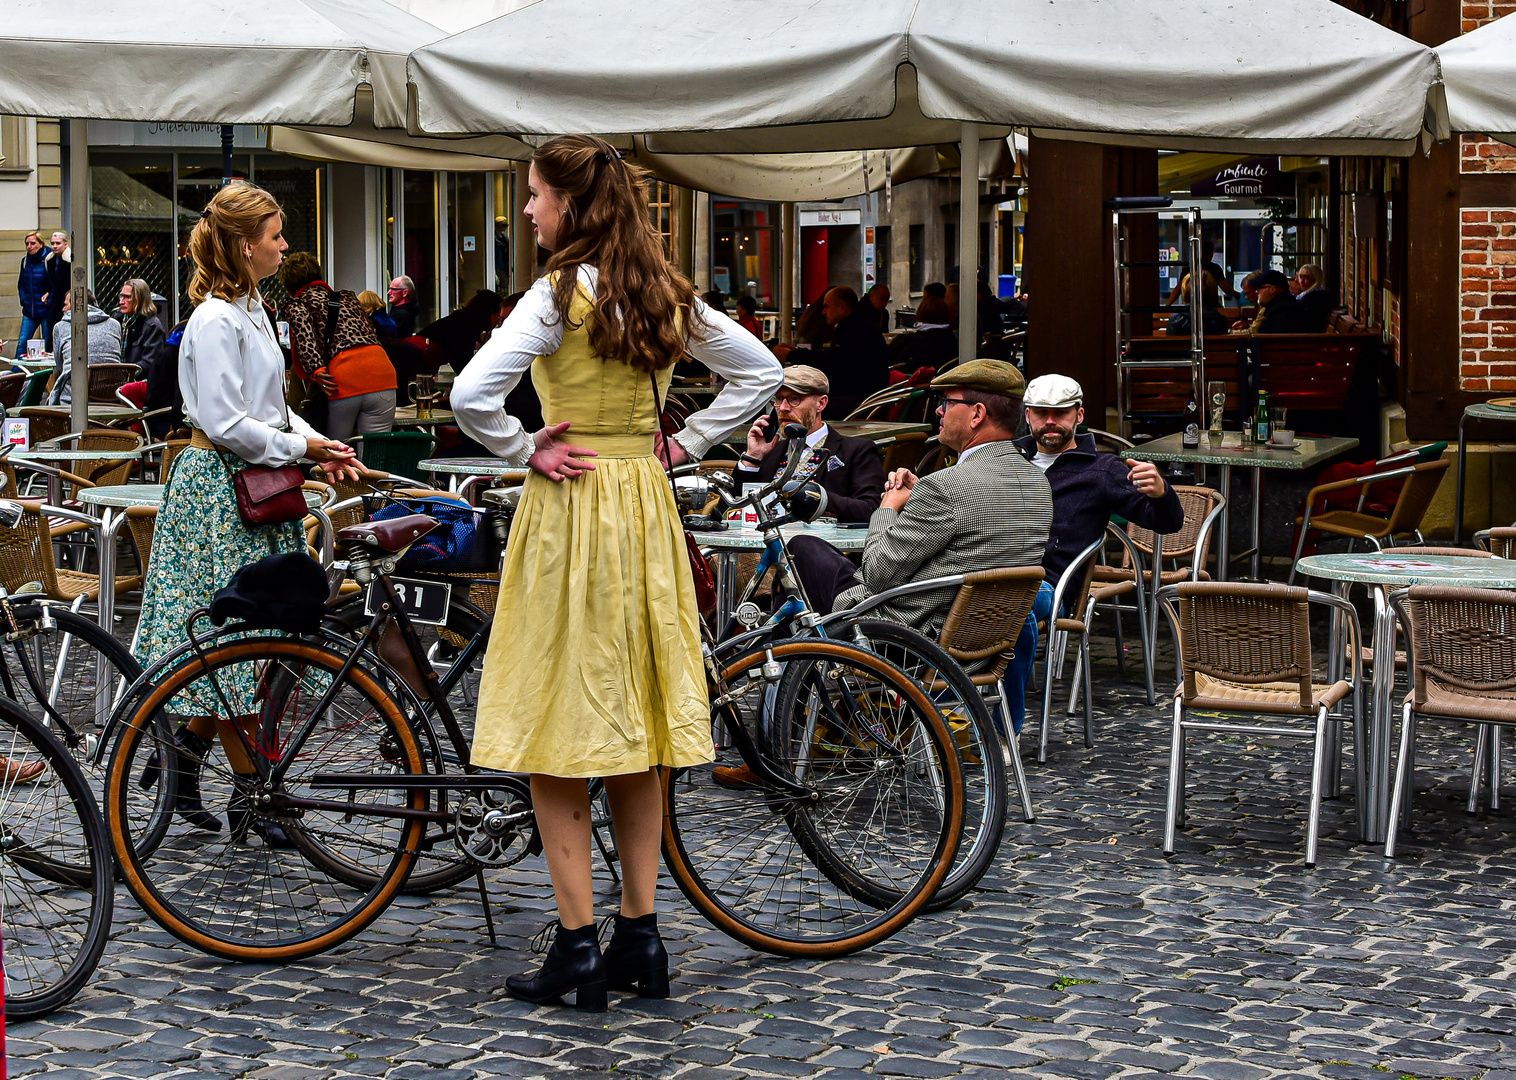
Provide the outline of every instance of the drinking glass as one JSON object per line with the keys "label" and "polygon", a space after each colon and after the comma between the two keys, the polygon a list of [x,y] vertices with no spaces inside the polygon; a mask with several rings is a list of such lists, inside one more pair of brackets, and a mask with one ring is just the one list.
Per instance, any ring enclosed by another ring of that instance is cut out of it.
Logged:
{"label": "drinking glass", "polygon": [[1226,399],[1226,387],[1224,381],[1209,381],[1207,385],[1207,391],[1209,430],[1213,435],[1219,436],[1222,431],[1224,410]]}

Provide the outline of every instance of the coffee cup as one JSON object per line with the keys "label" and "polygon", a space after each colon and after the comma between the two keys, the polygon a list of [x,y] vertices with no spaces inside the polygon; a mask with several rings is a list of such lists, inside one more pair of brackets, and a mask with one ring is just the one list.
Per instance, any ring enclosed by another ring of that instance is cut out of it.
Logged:
{"label": "coffee cup", "polygon": [[1289,446],[1295,442],[1294,433],[1291,429],[1283,428],[1275,428],[1271,433],[1270,442],[1275,445]]}
{"label": "coffee cup", "polygon": [[27,354],[29,358],[39,358],[45,355],[45,341],[41,339],[29,339],[27,343]]}

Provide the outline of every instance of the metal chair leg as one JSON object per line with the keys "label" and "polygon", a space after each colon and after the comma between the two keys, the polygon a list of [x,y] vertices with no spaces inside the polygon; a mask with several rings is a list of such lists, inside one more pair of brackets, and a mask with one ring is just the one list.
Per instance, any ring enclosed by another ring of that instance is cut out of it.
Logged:
{"label": "metal chair leg", "polygon": [[1490,807],[1492,811],[1500,811],[1500,789],[1502,778],[1501,756],[1503,728],[1493,724],[1490,737],[1491,752],[1490,765]]}
{"label": "metal chair leg", "polygon": [[1406,774],[1410,771],[1411,747],[1414,741],[1414,715],[1410,701],[1407,701],[1403,709],[1400,745],[1390,807],[1385,844],[1385,858],[1394,858],[1400,825],[1402,800],[1406,800],[1407,818],[1409,814],[1408,796],[1411,785]]}
{"label": "metal chair leg", "polygon": [[1308,817],[1308,828],[1305,861],[1307,867],[1315,868],[1317,860],[1321,805],[1327,753],[1326,736],[1328,709],[1324,706],[1318,709],[1312,760],[1312,781]]}
{"label": "metal chair leg", "polygon": [[1021,755],[1019,737],[1009,722],[1008,702],[1001,683],[997,682],[995,686],[999,712],[1006,726],[1005,744],[1006,756],[1011,767],[1022,803],[1024,823],[1033,823],[1036,819],[1030,795],[1030,790]]}
{"label": "metal chair leg", "polygon": [[1181,762],[1183,753],[1183,706],[1176,695],[1173,708],[1170,761],[1168,781],[1163,849],[1164,854],[1172,854],[1175,849],[1175,839],[1179,816],[1181,812],[1182,796]]}
{"label": "metal chair leg", "polygon": [[1486,755],[1487,739],[1490,733],[1490,725],[1478,724],[1475,728],[1474,751],[1470,779],[1470,791],[1467,803],[1466,812],[1471,815],[1477,813],[1480,789],[1487,768]]}
{"label": "metal chair leg", "polygon": [[1050,633],[1049,637],[1042,694],[1042,703],[1039,727],[1039,740],[1038,759],[1039,763],[1045,763],[1047,759],[1047,751],[1050,721],[1054,658],[1053,638],[1055,635]]}
{"label": "metal chair leg", "polygon": [[1076,711],[1084,682],[1084,677],[1086,668],[1084,651],[1082,649],[1076,652],[1076,659],[1070,686],[1066,710],[1066,715],[1072,716]]}
{"label": "metal chair leg", "polygon": [[1087,749],[1093,747],[1092,680],[1088,632],[1081,637],[1081,651],[1083,663],[1084,709],[1085,733],[1084,744]]}

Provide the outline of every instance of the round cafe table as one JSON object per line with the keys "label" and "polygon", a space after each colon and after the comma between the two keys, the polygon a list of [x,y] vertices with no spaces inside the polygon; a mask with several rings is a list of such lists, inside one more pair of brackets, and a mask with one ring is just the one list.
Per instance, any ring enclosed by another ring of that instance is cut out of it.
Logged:
{"label": "round cafe table", "polygon": [[[15,463],[33,463],[58,466],[65,471],[71,471],[68,463],[80,461],[115,461],[140,460],[142,455],[140,449],[126,450],[86,450],[46,449],[18,450],[7,456],[6,460]],[[61,478],[46,472],[48,488],[48,504],[58,505],[62,498]]]}
{"label": "round cafe table", "polygon": [[[1383,842],[1389,823],[1392,776],[1394,662],[1397,620],[1387,598],[1390,591],[1417,585],[1435,585],[1476,588],[1516,589],[1516,560],[1415,554],[1397,555],[1392,547],[1382,552],[1315,555],[1301,559],[1297,568],[1304,575],[1332,582],[1334,592],[1345,597],[1353,584],[1371,586],[1374,603],[1372,689],[1368,728],[1368,747],[1357,750],[1364,760],[1364,790],[1360,792],[1359,830],[1364,841]],[[1334,617],[1334,640],[1330,651],[1334,664],[1341,653]]]}
{"label": "round cafe table", "polygon": [[[766,545],[764,534],[757,529],[734,526],[724,531],[706,532],[693,532],[697,545],[703,549],[711,549],[716,556],[717,620],[718,633],[730,620],[737,593],[736,581],[739,556],[745,552],[762,552]],[[840,528],[834,525],[796,524],[780,527],[786,541],[802,535],[820,538],[844,553],[863,550],[868,530],[864,528]]]}
{"label": "round cafe table", "polygon": [[531,470],[514,466],[495,458],[443,458],[422,460],[417,467],[424,472],[448,476],[448,491],[467,495],[471,488],[484,479],[512,480],[518,482],[523,482]]}

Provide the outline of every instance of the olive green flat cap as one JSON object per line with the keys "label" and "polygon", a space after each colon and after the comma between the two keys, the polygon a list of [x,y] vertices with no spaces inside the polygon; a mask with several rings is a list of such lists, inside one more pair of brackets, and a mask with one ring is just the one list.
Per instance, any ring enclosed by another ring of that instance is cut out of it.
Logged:
{"label": "olive green flat cap", "polygon": [[987,359],[976,359],[957,366],[933,379],[930,385],[932,389],[944,389],[955,386],[1015,398],[1022,398],[1025,388],[1025,380],[1019,370],[1012,364],[1002,361]]}

